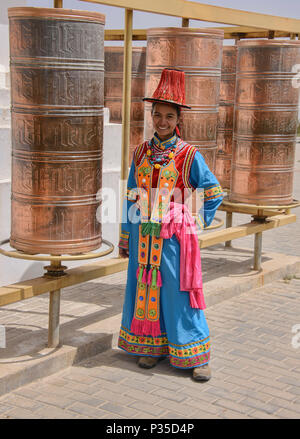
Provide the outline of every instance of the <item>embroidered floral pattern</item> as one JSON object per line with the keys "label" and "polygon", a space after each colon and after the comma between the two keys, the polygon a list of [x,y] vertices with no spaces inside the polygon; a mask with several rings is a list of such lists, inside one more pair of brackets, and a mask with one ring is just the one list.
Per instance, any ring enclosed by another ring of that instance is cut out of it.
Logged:
{"label": "embroidered floral pattern", "polygon": [[179,346],[169,345],[168,340],[164,333],[161,337],[157,337],[137,336],[122,327],[120,331],[118,346],[129,353],[138,355],[165,356],[169,356],[171,365],[180,368],[191,368],[198,367],[210,361],[210,342],[208,338],[191,344]]}
{"label": "embroidered floral pattern", "polygon": [[204,201],[208,201],[215,198],[222,196],[223,196],[223,191],[221,186],[219,185],[208,188],[206,188],[204,192]]}
{"label": "embroidered floral pattern", "polygon": [[168,354],[168,347],[166,346],[150,346],[130,345],[127,341],[120,338],[119,339],[118,346],[126,351],[131,354],[147,356],[167,356]]}
{"label": "embroidered floral pattern", "polygon": [[198,344],[195,346],[189,347],[185,346],[182,348],[175,348],[171,346],[170,345],[169,351],[170,349],[170,354],[174,356],[179,358],[184,357],[192,356],[205,353],[206,352],[210,349],[210,343],[209,341],[207,342],[202,344]]}
{"label": "embroidered floral pattern", "polygon": [[167,337],[162,334],[162,336],[158,337],[137,336],[121,328],[120,333],[120,338],[124,339],[125,340],[129,343],[141,344],[146,345],[159,345],[163,346],[164,345],[168,345],[168,341]]}
{"label": "embroidered floral pattern", "polygon": [[210,352],[207,353],[202,355],[190,358],[181,359],[172,357],[170,357],[170,362],[174,367],[183,368],[194,368],[200,366],[209,362],[210,358]]}

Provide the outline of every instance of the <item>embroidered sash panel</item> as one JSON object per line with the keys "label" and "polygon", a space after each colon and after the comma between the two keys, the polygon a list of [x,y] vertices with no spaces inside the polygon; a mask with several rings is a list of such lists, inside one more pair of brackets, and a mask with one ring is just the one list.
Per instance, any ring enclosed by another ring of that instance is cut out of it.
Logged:
{"label": "embroidered sash panel", "polygon": [[[194,189],[190,183],[189,184],[189,179],[191,167],[197,148],[193,146],[186,143],[180,139],[178,139],[176,150],[173,160],[174,160],[174,164],[178,174],[175,187],[183,191],[185,188],[191,191]],[[147,151],[149,147],[149,143],[150,142],[146,141],[138,147],[135,151],[135,155],[134,157],[136,173],[135,174],[137,184],[139,187],[137,169],[143,161],[146,156],[147,158]],[[158,186],[158,179],[159,173],[154,171],[152,177],[151,183],[154,188]]]}

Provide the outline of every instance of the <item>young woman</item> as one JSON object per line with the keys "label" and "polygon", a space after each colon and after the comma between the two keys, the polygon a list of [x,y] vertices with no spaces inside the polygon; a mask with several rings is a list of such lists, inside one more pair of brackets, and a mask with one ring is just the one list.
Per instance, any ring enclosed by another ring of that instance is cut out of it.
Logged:
{"label": "young woman", "polygon": [[180,137],[178,127],[181,108],[190,108],[185,105],[184,73],[176,70],[164,69],[160,82],[152,97],[143,99],[152,102],[152,120],[155,133],[152,139],[137,147],[135,151],[128,180],[127,193],[123,213],[121,235],[119,245],[121,258],[129,256],[128,275],[118,346],[129,353],[139,357],[138,366],[146,368],[154,367],[159,359],[168,357],[172,366],[184,369],[192,369],[195,381],[207,381],[212,375],[209,367],[210,353],[209,331],[203,310],[205,306],[202,286],[201,263],[195,223],[185,202],[184,195],[190,194],[197,188],[203,189],[204,212],[200,219],[204,227],[210,224],[223,197],[222,190],[215,176],[211,173],[198,149],[184,142]]}

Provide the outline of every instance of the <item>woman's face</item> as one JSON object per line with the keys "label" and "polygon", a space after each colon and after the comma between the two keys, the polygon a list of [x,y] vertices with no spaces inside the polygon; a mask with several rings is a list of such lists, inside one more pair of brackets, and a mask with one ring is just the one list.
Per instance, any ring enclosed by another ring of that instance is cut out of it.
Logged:
{"label": "woman's face", "polygon": [[155,103],[152,113],[152,117],[153,127],[161,140],[165,140],[171,137],[175,129],[178,122],[178,117],[176,108],[172,105],[167,104],[163,103]]}

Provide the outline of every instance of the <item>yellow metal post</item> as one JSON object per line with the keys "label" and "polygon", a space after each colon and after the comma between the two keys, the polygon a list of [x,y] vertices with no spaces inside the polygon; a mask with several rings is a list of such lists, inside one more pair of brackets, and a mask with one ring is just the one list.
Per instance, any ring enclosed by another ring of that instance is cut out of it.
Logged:
{"label": "yellow metal post", "polygon": [[62,8],[63,6],[63,0],[54,0],[54,8]]}
{"label": "yellow metal post", "polygon": [[131,98],[132,51],[132,32],[133,10],[129,9],[125,9],[125,20],[124,43],[124,56],[123,79],[123,91],[122,114],[122,146],[121,169],[121,176],[120,199],[121,202],[120,207],[120,219],[122,214],[122,209],[126,188],[126,182],[128,177],[129,159],[130,129]]}
{"label": "yellow metal post", "polygon": [[274,39],[275,33],[275,31],[271,30],[268,32],[268,39]]}
{"label": "yellow metal post", "polygon": [[[231,228],[232,226],[232,221],[233,213],[231,212],[226,212],[226,228]],[[225,247],[232,247],[231,241],[226,241],[225,243]]]}
{"label": "yellow metal post", "polygon": [[102,4],[118,7],[170,16],[189,18],[189,19],[196,20],[233,25],[252,27],[262,29],[292,32],[299,33],[300,20],[296,19],[240,10],[212,5],[202,4],[194,1],[178,0],[166,1],[156,0],[82,0],[80,1]]}
{"label": "yellow metal post", "polygon": [[125,24],[124,47],[124,58],[123,81],[122,127],[122,157],[121,180],[127,180],[128,175],[129,159],[130,128],[130,121],[131,99],[131,82],[132,60],[132,32],[133,10],[129,9],[125,9]]}

